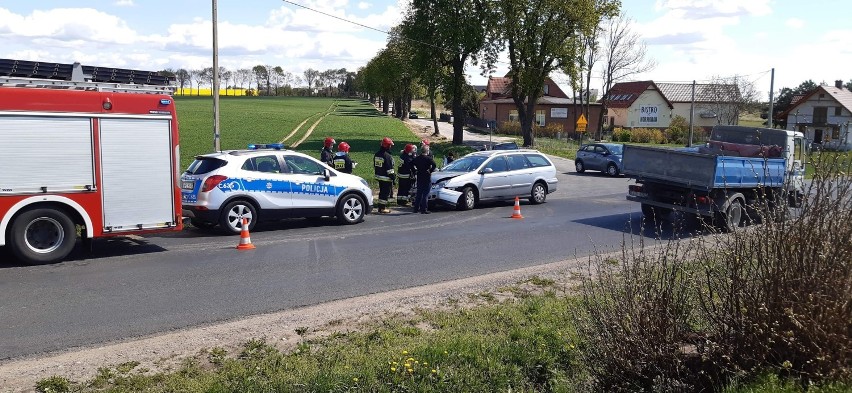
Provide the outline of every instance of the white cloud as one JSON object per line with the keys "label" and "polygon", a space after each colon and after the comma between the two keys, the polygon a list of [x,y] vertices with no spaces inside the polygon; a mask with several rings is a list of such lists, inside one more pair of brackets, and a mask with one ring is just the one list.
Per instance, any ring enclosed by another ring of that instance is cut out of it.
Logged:
{"label": "white cloud", "polygon": [[796,18],[790,18],[786,20],[785,25],[788,27],[796,29],[800,29],[804,27],[805,23],[803,20]]}
{"label": "white cloud", "polygon": [[359,2],[357,7],[362,10],[367,9],[371,7],[371,4],[366,2],[362,2],[364,1],[360,2]]}
{"label": "white cloud", "polygon": [[735,0],[657,0],[655,6],[655,10],[679,10],[684,12],[685,16],[689,19],[697,19],[738,16],[761,16],[770,14],[772,11],[770,4],[772,0],[751,0],[747,1]]}
{"label": "white cloud", "polygon": [[117,0],[115,3],[116,6],[124,6],[131,7],[135,5],[133,1],[134,0]]}
{"label": "white cloud", "polygon": [[9,36],[27,39],[48,38],[59,41],[76,43],[82,40],[87,42],[130,44],[138,39],[137,33],[118,17],[90,8],[67,8],[65,9],[53,9],[46,11],[37,10],[27,16],[14,14],[8,11],[4,14],[0,13],[0,31],[5,31]]}

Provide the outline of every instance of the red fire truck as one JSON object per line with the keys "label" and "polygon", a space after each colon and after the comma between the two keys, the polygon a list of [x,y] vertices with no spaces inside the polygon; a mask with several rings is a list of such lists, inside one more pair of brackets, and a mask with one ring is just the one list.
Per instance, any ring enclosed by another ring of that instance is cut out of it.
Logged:
{"label": "red fire truck", "polygon": [[85,243],[94,238],[182,230],[179,180],[179,137],[171,77],[164,77],[155,72],[65,64],[0,59],[0,246],[8,247],[21,262],[32,264],[50,263],[62,260],[73,250],[79,236]]}

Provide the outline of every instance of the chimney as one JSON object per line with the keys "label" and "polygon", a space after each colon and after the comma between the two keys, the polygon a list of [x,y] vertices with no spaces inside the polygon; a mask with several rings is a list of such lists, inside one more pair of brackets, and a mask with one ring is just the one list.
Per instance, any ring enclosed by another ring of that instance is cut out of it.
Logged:
{"label": "chimney", "polygon": [[835,87],[839,89],[843,89],[843,81],[841,80],[836,80],[835,83]]}

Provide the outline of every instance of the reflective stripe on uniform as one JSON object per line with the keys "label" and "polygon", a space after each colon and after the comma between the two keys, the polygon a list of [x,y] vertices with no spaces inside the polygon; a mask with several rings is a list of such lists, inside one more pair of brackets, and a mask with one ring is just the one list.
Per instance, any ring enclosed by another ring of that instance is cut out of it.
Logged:
{"label": "reflective stripe on uniform", "polygon": [[385,205],[389,202],[386,200],[380,199],[376,199],[376,203],[380,205]]}
{"label": "reflective stripe on uniform", "polygon": [[406,179],[410,178],[410,175],[406,174],[400,174],[399,173],[398,178],[402,179]]}
{"label": "reflective stripe on uniform", "polygon": [[386,176],[375,175],[375,179],[379,181],[383,181],[390,182],[393,180],[389,179],[391,178]]}

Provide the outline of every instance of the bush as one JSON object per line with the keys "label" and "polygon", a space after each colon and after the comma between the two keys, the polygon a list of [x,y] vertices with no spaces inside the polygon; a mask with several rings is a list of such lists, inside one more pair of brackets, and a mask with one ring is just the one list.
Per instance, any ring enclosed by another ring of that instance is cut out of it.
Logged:
{"label": "bush", "polygon": [[550,123],[543,127],[538,127],[534,125],[533,127],[535,131],[536,137],[542,137],[555,138],[557,135],[557,133],[563,133],[563,128],[562,124],[558,123]]}
{"label": "bush", "polygon": [[656,144],[665,142],[665,138],[660,130],[656,129],[638,128],[632,130],[630,136],[631,142],[644,143],[652,143]]}
{"label": "bush", "polygon": [[612,137],[614,142],[631,142],[631,133],[629,129],[620,128],[616,128],[613,132]]}
{"label": "bush", "polygon": [[522,135],[521,124],[517,121],[506,121],[500,124],[499,129],[500,133],[511,135]]}
{"label": "bush", "polygon": [[721,389],[730,380],[749,380],[770,373],[800,381],[803,386],[852,380],[852,308],[848,307],[852,292],[852,179],[845,175],[852,172],[852,157],[835,155],[819,163],[802,208],[795,215],[778,206],[786,201],[786,195],[750,196],[749,217],[762,225],[722,234],[707,225],[703,229],[712,237],[683,240],[657,241],[657,247],[647,252],[641,236],[636,253],[625,245],[620,260],[596,260],[583,282],[581,308],[574,316],[583,349],[582,356],[597,391],[712,391]]}

